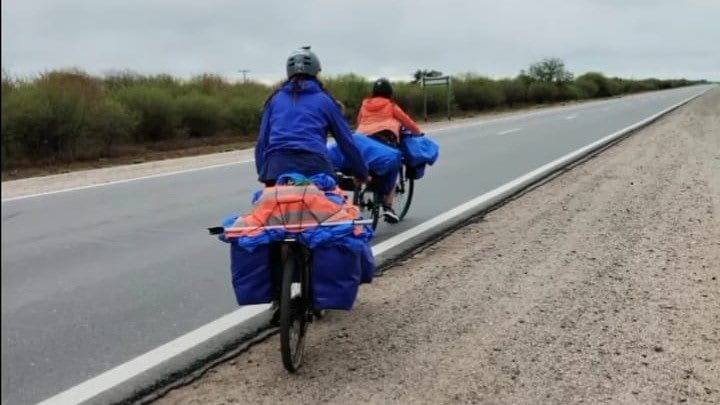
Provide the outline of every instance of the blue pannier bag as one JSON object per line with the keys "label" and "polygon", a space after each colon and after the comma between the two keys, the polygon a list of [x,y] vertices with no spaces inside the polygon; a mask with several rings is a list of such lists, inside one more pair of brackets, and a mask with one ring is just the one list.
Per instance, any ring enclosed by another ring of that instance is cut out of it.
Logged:
{"label": "blue pannier bag", "polygon": [[357,296],[361,276],[360,253],[342,245],[324,245],[313,250],[313,264],[312,281],[314,296],[314,305],[316,309],[335,309],[348,310],[352,308]]}
{"label": "blue pannier bag", "polygon": [[376,267],[376,263],[372,251],[372,249],[369,243],[366,243],[360,253],[361,277],[361,283],[371,283],[374,277]]}
{"label": "blue pannier bag", "polygon": [[401,148],[406,165],[410,167],[415,167],[427,164],[430,165],[434,164],[437,160],[439,156],[439,145],[427,136],[406,136],[402,138]]}
{"label": "blue pannier bag", "polygon": [[423,178],[425,173],[426,165],[423,165],[425,164],[414,167],[408,168],[407,173],[407,178],[413,179],[415,180]]}
{"label": "blue pannier bag", "polygon": [[231,240],[231,267],[232,283],[238,305],[249,305],[266,303],[270,303],[273,298],[274,287],[272,278],[270,248],[269,244],[260,245],[251,251],[249,251],[238,245],[236,240]]}
{"label": "blue pannier bag", "polygon": [[[354,133],[353,138],[364,160],[368,165],[369,170],[378,175],[384,175],[394,167],[400,167],[402,155],[400,151],[362,134],[358,133]],[[351,168],[349,164],[340,150],[337,144],[331,144],[328,148],[328,153],[335,169],[347,170]]]}

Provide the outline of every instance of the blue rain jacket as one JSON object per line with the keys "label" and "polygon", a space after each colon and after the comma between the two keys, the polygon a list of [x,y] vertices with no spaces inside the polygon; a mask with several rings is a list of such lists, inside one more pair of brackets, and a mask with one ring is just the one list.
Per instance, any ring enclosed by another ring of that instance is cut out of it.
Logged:
{"label": "blue rain jacket", "polygon": [[[368,177],[368,169],[352,137],[352,132],[346,119],[343,115],[337,102],[324,90],[315,78],[308,78],[293,82],[286,82],[270,100],[263,113],[258,141],[255,150],[256,168],[261,181],[274,180],[281,174],[289,172],[299,172],[309,176],[309,171],[323,172],[332,175],[332,169],[327,152],[327,138],[328,132],[332,134],[351,167],[356,177],[364,178]],[[308,159],[308,154],[315,157]]]}

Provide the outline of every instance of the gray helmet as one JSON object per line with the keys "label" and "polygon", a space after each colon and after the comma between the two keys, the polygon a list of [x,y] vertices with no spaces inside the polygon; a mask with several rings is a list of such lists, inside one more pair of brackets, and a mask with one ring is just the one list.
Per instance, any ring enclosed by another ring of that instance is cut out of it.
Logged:
{"label": "gray helmet", "polygon": [[310,50],[311,46],[304,46],[297,50],[293,51],[287,60],[287,77],[289,78],[296,74],[305,74],[315,76],[321,71],[321,66],[318,57]]}

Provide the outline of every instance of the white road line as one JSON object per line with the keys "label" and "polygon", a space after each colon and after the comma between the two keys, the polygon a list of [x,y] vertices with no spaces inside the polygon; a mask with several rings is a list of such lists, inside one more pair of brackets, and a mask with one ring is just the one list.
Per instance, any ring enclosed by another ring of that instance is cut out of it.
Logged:
{"label": "white road line", "polygon": [[[91,399],[161,364],[174,356],[181,354],[223,332],[244,322],[268,309],[269,304],[242,307],[224,316],[159,347],[41,402],[37,405],[66,404],[77,404]],[[592,143],[567,154],[471,200],[457,206],[412,228],[383,241],[372,248],[373,256],[379,256],[406,240],[419,235],[452,218],[499,197],[516,187],[533,180],[533,178],[576,156],[580,156],[632,129],[638,128],[671,110],[703,94],[701,92],[646,118]]]}
{"label": "white road line", "polygon": [[39,403],[37,405],[78,404],[89,400],[106,390],[143,372],[159,365],[168,359],[183,353],[228,329],[261,313],[269,308],[268,304],[244,306],[218,319],[188,333],[99,375],[61,393]]}
{"label": "white road line", "polygon": [[49,195],[66,192],[89,189],[94,188],[126,183],[134,181],[163,177],[210,169],[218,168],[228,166],[254,162],[254,160],[241,160],[243,161],[232,162],[197,168],[187,169],[164,173],[160,173],[138,177],[112,181],[103,183],[74,187],[33,194],[19,196],[2,199],[2,203],[36,197]]}
{"label": "white road line", "polygon": [[514,128],[512,129],[506,130],[498,132],[497,133],[498,135],[502,135],[511,133],[520,131],[523,128]]}
{"label": "white road line", "polygon": [[573,115],[566,116],[565,119],[567,120],[571,120],[576,118],[577,116],[577,114],[573,114]]}

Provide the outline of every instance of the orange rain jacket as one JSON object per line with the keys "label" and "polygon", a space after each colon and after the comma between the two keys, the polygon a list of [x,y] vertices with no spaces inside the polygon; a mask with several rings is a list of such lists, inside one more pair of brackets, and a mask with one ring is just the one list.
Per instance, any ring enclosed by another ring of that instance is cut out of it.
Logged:
{"label": "orange rain jacket", "polygon": [[415,135],[420,135],[422,131],[412,118],[411,118],[392,100],[385,97],[371,97],[364,99],[358,114],[357,121],[357,132],[367,135],[371,135],[386,130],[392,131],[400,143],[400,126],[403,125]]}

